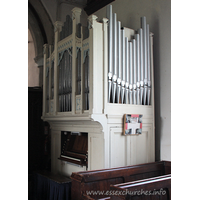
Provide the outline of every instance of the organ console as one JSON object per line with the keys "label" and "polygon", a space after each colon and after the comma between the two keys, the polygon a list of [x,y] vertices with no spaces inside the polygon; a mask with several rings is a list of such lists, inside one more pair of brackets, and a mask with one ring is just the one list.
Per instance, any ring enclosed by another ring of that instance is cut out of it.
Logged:
{"label": "organ console", "polygon": [[62,131],[61,134],[61,156],[58,158],[61,160],[73,163],[78,165],[83,166],[83,165],[87,167],[87,162],[88,144],[88,134],[86,133],[74,132],[70,132]]}
{"label": "organ console", "polygon": [[[154,161],[154,96],[153,73],[153,35],[149,30],[149,26],[146,22],[146,17],[141,17],[141,26],[137,31],[123,26],[117,18],[117,14],[112,12],[112,4],[107,7],[107,17],[97,22],[97,16],[91,14],[88,18],[88,23],[85,27],[80,23],[81,9],[75,7],[72,11],[72,15],[67,15],[65,22],[55,22],[55,41],[54,45],[44,44],[43,101],[43,114],[42,119],[49,122],[51,126],[52,140],[52,171],[64,173],[69,175],[73,171],[87,170],[137,164]],[[123,114],[137,114],[139,113],[143,115],[143,125],[142,134],[135,136],[123,136]],[[60,160],[66,161],[66,164],[60,164]]]}

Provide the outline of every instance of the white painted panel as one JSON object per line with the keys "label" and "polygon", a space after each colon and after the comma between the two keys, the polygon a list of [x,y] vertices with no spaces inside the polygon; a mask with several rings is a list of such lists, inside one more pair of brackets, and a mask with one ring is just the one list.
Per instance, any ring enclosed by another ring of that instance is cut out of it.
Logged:
{"label": "white painted panel", "polygon": [[56,173],[60,171],[60,163],[58,159],[60,156],[60,144],[61,146],[60,141],[61,143],[60,139],[60,135],[61,137],[60,131],[52,131],[51,136],[51,171],[54,173]]}
{"label": "white painted panel", "polygon": [[152,144],[152,130],[151,126],[144,126],[144,124],[143,123],[142,134],[140,135],[132,136],[131,141],[131,149],[130,147],[131,155],[131,165],[144,163],[151,162],[155,161],[151,159],[154,158],[154,151],[151,150],[154,148],[151,148],[150,144]]}
{"label": "white painted panel", "polygon": [[136,158],[137,156],[136,145],[137,147],[136,143],[137,141],[137,137],[140,137],[136,135],[133,135],[128,137],[130,137],[130,153],[131,151],[130,155],[131,153],[130,158],[130,165],[135,165],[137,162]]}
{"label": "white painted panel", "polygon": [[127,141],[126,137],[122,135],[122,128],[111,128],[110,131],[110,167],[117,167],[124,166],[126,165],[127,149]]}
{"label": "white painted panel", "polygon": [[83,167],[76,165],[68,163],[64,161],[60,161],[61,165],[61,174],[68,176],[71,176],[72,172],[85,171],[86,171],[86,167],[84,165]]}
{"label": "white painted panel", "polygon": [[130,151],[131,147],[131,138],[133,137],[129,136],[122,136],[125,137],[126,143],[126,165],[131,165],[131,149]]}
{"label": "white painted panel", "polygon": [[143,131],[142,134],[136,137],[136,152],[137,150],[136,156],[136,160],[137,164],[145,163],[148,162],[148,134],[150,134],[146,131]]}
{"label": "white painted panel", "polygon": [[92,136],[92,138],[91,136],[89,140],[90,142],[90,150],[89,152],[90,156],[88,161],[90,162],[90,168],[89,170],[101,169],[104,168],[104,146],[103,139],[99,136]]}

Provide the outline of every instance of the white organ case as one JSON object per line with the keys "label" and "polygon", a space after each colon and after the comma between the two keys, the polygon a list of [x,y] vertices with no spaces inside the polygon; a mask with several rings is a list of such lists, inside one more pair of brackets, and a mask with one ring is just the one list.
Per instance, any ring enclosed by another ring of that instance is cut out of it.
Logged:
{"label": "white organ case", "polygon": [[[151,86],[150,105],[139,105],[120,103],[109,103],[108,92],[108,32],[108,18],[103,18],[101,22],[97,21],[97,16],[93,15],[88,17],[89,36],[84,37],[84,32],[85,28],[79,25],[81,13],[81,8],[74,8],[72,11],[72,19],[68,21],[65,25],[61,22],[55,22],[55,38],[54,49],[48,44],[44,44],[44,60],[43,83],[43,114],[42,119],[50,123],[51,131],[51,169],[53,173],[60,173],[70,176],[72,172],[117,167],[145,163],[151,162],[155,161],[155,142],[154,99],[153,55],[153,34],[150,32],[150,52]],[[83,166],[58,159],[61,154],[61,131],[74,132],[84,132],[88,133],[88,162],[87,166]],[[123,135],[123,118],[124,114],[142,114],[142,134],[138,135]],[[125,28],[125,35],[130,39],[134,37],[134,30]],[[71,26],[72,29],[67,31],[67,37],[61,38],[62,32],[65,26]],[[66,54],[66,63],[60,59]],[[71,67],[65,65],[67,62]],[[80,34],[76,34],[78,30]],[[60,65],[64,66],[62,69]],[[77,91],[79,86],[79,92]]]}

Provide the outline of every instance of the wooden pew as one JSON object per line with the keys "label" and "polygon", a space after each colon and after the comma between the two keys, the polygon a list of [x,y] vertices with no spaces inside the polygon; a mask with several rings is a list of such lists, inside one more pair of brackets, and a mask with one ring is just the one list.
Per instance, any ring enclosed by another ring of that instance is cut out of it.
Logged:
{"label": "wooden pew", "polygon": [[71,193],[71,200],[84,199],[92,200],[95,199],[108,199],[109,195],[105,194],[105,191],[110,191],[110,185],[114,185],[127,182],[159,176],[169,174],[171,173],[171,162],[167,161],[158,161],[160,162],[155,162],[129,166],[123,167],[104,169],[100,170],[96,170],[77,172],[72,173],[71,178],[72,182]]}
{"label": "wooden pew", "polygon": [[142,179],[142,180],[125,183],[115,185],[111,185],[110,190],[110,192],[111,190],[113,195],[110,196],[110,200],[149,200],[153,199],[158,200],[170,200],[171,198],[171,175],[163,175],[165,176],[161,176],[147,179]]}

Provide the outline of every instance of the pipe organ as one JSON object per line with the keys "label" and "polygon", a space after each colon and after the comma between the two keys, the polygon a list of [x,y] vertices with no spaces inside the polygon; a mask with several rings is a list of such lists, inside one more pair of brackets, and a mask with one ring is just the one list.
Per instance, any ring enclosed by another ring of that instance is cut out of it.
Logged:
{"label": "pipe organ", "polygon": [[109,58],[108,83],[108,102],[113,103],[131,104],[144,105],[150,105],[151,83],[151,64],[150,60],[152,57],[152,52],[150,46],[150,41],[152,37],[149,32],[149,26],[146,22],[146,17],[141,17],[141,27],[133,34],[131,39],[124,35],[124,27],[121,28],[121,22],[117,20],[116,13],[112,13],[112,7],[111,5],[107,7],[108,29],[109,34],[108,41]]}
{"label": "pipe organ", "polygon": [[[87,26],[83,26],[80,22],[81,8],[73,8],[71,16],[67,15],[65,23],[59,21],[55,22],[54,27],[55,34],[54,45],[44,44],[43,101],[43,114],[42,119],[49,122],[51,127],[51,141],[52,171],[62,173],[70,176],[72,172],[122,166],[150,162],[155,160],[155,155],[154,107],[153,62],[153,35],[150,31],[145,17],[141,17],[141,27],[135,30],[123,26],[120,21],[117,21],[117,14],[112,12],[112,7],[110,4],[107,8],[107,17],[97,22],[97,16],[93,15],[89,16]],[[142,134],[122,136],[123,130],[123,118],[124,114],[139,114],[143,115],[142,130]],[[68,133],[67,137],[60,137],[64,133]],[[85,158],[84,161],[77,161],[78,158]],[[67,145],[63,150],[61,149],[63,144]],[[66,152],[66,155],[62,156],[62,152]],[[67,138],[65,143],[62,138]],[[67,156],[67,160],[62,158]]]}

